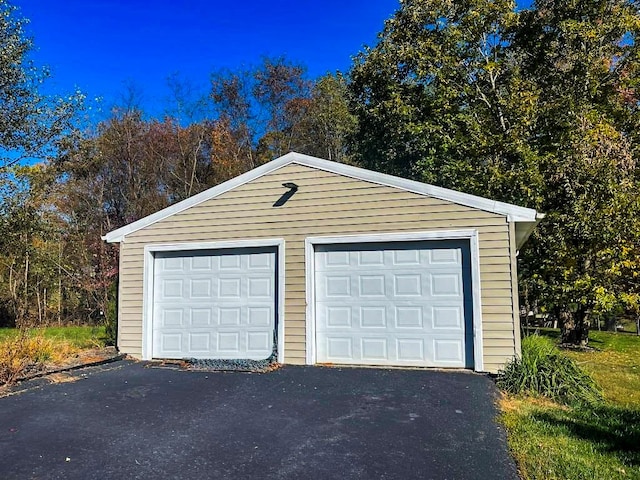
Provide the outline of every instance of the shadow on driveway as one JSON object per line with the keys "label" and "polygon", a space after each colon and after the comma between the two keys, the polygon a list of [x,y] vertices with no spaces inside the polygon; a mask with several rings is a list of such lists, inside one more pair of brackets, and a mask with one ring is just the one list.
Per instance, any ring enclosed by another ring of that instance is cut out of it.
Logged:
{"label": "shadow on driveway", "polygon": [[153,367],[148,364],[122,361],[110,365],[81,370],[73,374],[76,381],[40,386],[0,400],[0,478],[5,479],[250,479],[517,479],[516,469],[507,452],[504,432],[495,424],[495,387],[490,378],[472,373],[407,370],[305,367],[288,366],[267,374],[180,371]]}

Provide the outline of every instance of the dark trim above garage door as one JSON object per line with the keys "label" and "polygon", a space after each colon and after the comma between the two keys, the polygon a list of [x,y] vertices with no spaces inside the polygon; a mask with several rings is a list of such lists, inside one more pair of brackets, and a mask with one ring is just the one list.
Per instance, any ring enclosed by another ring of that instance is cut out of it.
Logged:
{"label": "dark trim above garage door", "polygon": [[370,244],[374,243],[391,244],[398,242],[420,242],[440,240],[469,240],[471,282],[473,347],[474,371],[484,371],[482,336],[482,321],[480,287],[479,253],[478,248],[478,235],[476,230],[455,230],[453,231],[434,231],[403,233],[395,233],[368,235],[353,235],[334,237],[308,237],[305,242],[306,283],[306,363],[311,365],[317,363],[316,339],[315,254],[317,245],[360,244]]}

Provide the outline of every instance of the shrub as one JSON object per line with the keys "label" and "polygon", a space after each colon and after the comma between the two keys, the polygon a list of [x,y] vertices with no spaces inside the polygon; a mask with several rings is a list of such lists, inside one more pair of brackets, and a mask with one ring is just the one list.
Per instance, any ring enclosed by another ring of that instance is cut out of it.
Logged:
{"label": "shrub", "polygon": [[48,361],[59,361],[73,354],[77,350],[67,341],[57,341],[44,337],[41,332],[31,333],[26,330],[21,330],[17,335],[8,337],[0,343],[0,384],[10,384],[31,372],[43,370]]}
{"label": "shrub", "polygon": [[522,355],[509,362],[499,374],[497,382],[499,388],[513,394],[527,394],[535,396],[540,395],[567,405],[579,403],[599,403],[602,399],[602,393],[599,387],[590,375],[581,369],[577,363],[565,355],[553,344],[551,340],[537,335],[531,335],[522,340]]}

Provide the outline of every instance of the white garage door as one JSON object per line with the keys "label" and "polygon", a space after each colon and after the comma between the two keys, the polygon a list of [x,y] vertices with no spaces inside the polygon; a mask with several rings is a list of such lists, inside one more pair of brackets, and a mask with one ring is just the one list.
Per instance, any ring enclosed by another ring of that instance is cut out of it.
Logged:
{"label": "white garage door", "polygon": [[268,358],[273,352],[276,311],[276,254],[274,249],[256,248],[156,253],[154,265],[153,358],[249,359],[258,360]]}
{"label": "white garage door", "polygon": [[316,339],[317,361],[321,363],[446,367],[473,367],[473,341],[471,323],[472,296],[470,290],[469,249],[467,241],[426,241],[417,242],[315,246]]}

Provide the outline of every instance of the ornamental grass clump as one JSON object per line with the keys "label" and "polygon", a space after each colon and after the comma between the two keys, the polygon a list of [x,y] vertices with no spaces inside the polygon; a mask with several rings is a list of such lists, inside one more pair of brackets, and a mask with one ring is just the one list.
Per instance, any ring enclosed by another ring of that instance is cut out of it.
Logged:
{"label": "ornamental grass clump", "polygon": [[522,340],[522,355],[513,359],[499,373],[497,383],[499,388],[511,394],[524,394],[534,396],[543,396],[565,405],[598,403],[603,399],[601,390],[591,376],[587,373],[572,359],[563,354],[549,339],[536,335],[531,335]]}
{"label": "ornamental grass clump", "polygon": [[73,354],[77,349],[66,341],[57,341],[44,337],[42,333],[23,330],[16,335],[11,336],[0,342],[0,384],[10,384],[32,373],[44,370],[47,363],[59,361]]}

